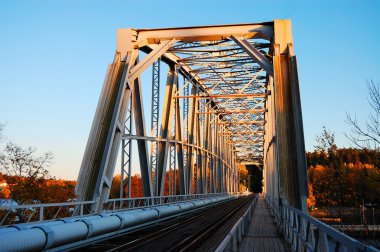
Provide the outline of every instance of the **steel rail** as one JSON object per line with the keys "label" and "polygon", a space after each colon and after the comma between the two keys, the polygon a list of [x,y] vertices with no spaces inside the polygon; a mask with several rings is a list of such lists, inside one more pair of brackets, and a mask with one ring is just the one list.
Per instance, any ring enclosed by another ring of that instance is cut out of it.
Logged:
{"label": "steel rail", "polygon": [[[230,200],[226,203],[222,204],[217,204],[209,207],[208,210],[204,211],[200,214],[194,216],[179,222],[173,224],[157,231],[138,238],[113,248],[105,251],[109,252],[124,251],[138,251],[141,247],[170,234],[171,233],[181,229],[184,225],[188,224],[195,223],[202,217],[206,217],[212,213],[214,213],[216,208],[220,208],[221,205],[225,205],[230,203]],[[233,216],[232,212],[235,213],[247,204],[251,200],[250,196],[243,204],[233,210],[227,215],[229,219],[229,217]],[[168,251],[179,251],[179,249],[171,249]],[[226,220],[226,216],[222,218]],[[187,241],[189,239],[184,239]],[[209,225],[205,227],[209,227]],[[179,243],[182,244],[182,242]]]}
{"label": "steel rail", "polygon": [[[203,210],[201,214],[199,215],[194,216],[179,222],[173,224],[169,226],[159,230],[155,232],[139,238],[109,250],[105,250],[108,252],[121,251],[133,251],[138,248],[150,242],[170,233],[183,227],[182,225],[187,224],[193,222],[198,219],[202,216],[206,216],[211,213],[214,212],[216,207],[220,207],[220,204],[216,204],[209,207],[210,209],[206,210],[202,209],[199,210]],[[206,209],[208,208],[207,206]]]}
{"label": "steel rail", "polygon": [[232,210],[232,211],[225,215],[220,219],[218,219],[210,224],[205,226],[204,228],[190,236],[178,243],[168,251],[170,252],[173,251],[182,251],[180,252],[189,251],[195,251],[195,250],[201,243],[206,241],[214,232],[220,228],[231,218],[248,204],[252,199],[251,197],[247,197],[249,198],[242,204],[238,207]]}

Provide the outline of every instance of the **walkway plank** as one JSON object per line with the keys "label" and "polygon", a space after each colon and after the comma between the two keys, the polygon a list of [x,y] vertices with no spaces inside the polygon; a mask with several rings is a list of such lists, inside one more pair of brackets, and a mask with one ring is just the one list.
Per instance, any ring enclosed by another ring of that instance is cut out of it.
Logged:
{"label": "walkway plank", "polygon": [[260,196],[257,201],[253,216],[247,231],[238,247],[238,252],[250,252],[254,251],[261,252],[270,252],[275,251],[286,252],[291,251],[286,243],[286,242],[278,233],[276,229],[274,221],[274,217],[271,215],[270,210],[267,206],[263,197]]}

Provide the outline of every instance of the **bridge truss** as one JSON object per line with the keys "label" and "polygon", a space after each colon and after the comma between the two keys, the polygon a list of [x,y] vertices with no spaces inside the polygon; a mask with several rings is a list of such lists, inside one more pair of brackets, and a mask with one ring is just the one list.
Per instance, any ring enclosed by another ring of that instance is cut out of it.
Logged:
{"label": "bridge truss", "polygon": [[[76,191],[79,200],[97,201],[94,211],[100,211],[104,202],[108,200],[113,176],[121,146],[121,196],[131,196],[131,173],[132,153],[137,155],[145,198],[166,194],[178,194],[182,195],[227,192],[237,192],[239,188],[239,177],[238,164],[253,164],[264,170],[264,190],[272,199],[289,204],[300,209],[305,209],[307,194],[307,174],[296,58],[294,54],[290,20],[276,20],[264,23],[159,29],[121,29],[117,31],[117,47],[113,62],[108,68],[77,182]],[[144,100],[150,98],[150,130],[146,127]],[[152,86],[145,88],[150,83],[142,83],[142,73],[152,68]],[[160,77],[167,65],[167,78],[165,86],[160,84]],[[165,192],[165,183],[170,184]],[[127,185],[128,194],[123,192]],[[145,90],[151,90],[150,96]],[[160,89],[165,91],[161,96]]]}

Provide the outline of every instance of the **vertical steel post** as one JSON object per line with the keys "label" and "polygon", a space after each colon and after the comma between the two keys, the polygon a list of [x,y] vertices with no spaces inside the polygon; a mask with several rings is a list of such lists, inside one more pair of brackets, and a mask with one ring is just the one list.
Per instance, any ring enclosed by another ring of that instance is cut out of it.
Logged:
{"label": "vertical steel post", "polygon": [[[176,147],[177,156],[178,164],[178,177],[180,194],[182,195],[186,194],[186,173],[184,169],[185,165],[184,164],[185,157],[184,150],[185,149],[183,143],[187,141],[183,140],[182,121],[180,106],[180,104],[178,100],[176,100],[175,107],[175,140],[179,142],[175,147]],[[184,124],[186,124],[186,119],[185,122]],[[175,91],[178,92],[178,90]]]}
{"label": "vertical steel post", "polygon": [[[211,154],[210,159],[210,193],[215,193],[215,156]],[[215,123],[210,123],[210,130],[209,134],[210,144],[210,148],[209,148],[212,152],[212,154],[213,154],[217,153],[215,151]],[[214,122],[214,115],[211,115],[210,118],[211,122]]]}
{"label": "vertical steel post", "polygon": [[[187,187],[188,185],[187,191],[188,195],[193,193],[194,169],[194,162],[193,153],[194,149],[193,145],[196,139],[195,138],[195,127],[196,119],[195,115],[196,109],[196,98],[191,98],[189,108],[188,130],[188,139],[187,144],[188,142],[187,151],[187,168],[188,172],[187,179]],[[193,85],[191,92],[192,96],[196,94],[196,89]]]}
{"label": "vertical steel post", "polygon": [[[182,123],[183,129],[183,142],[188,143],[189,139],[188,130],[189,108],[189,98],[184,98],[183,101],[183,125]],[[184,184],[184,194],[188,194],[188,189],[189,159],[189,155],[188,150],[190,149],[186,146],[183,150],[183,168],[184,176],[183,174]],[[183,89],[184,97],[189,96],[189,87],[191,87],[191,84],[186,85],[187,80],[187,79],[184,75],[183,78],[183,82],[185,86]]]}
{"label": "vertical steel post", "polygon": [[[126,197],[131,198],[131,179],[132,181],[131,166],[132,144],[132,140],[123,138],[122,140],[121,157],[121,167],[120,190],[120,198],[122,198]],[[132,113],[131,109],[132,99],[130,99],[130,105],[127,111],[125,123],[124,122],[123,136],[129,136],[131,135],[132,125]],[[128,186],[127,194],[125,188],[127,184]]]}
{"label": "vertical steel post", "polygon": [[[205,150],[209,150],[209,126],[210,128],[209,119],[209,115],[207,112],[209,111],[208,109],[209,105],[208,103],[205,107],[204,105],[202,112],[206,112],[203,114],[203,149]],[[203,152],[203,192],[207,194],[208,188],[208,179],[207,179],[209,172],[208,166],[209,166],[209,158],[208,152],[204,151]],[[207,99],[207,103],[209,102]]]}
{"label": "vertical steel post", "polygon": [[[203,165],[202,148],[203,144],[201,131],[202,129],[202,121],[201,114],[197,113],[199,112],[200,102],[199,100],[196,100],[196,125],[195,123],[196,131],[195,129],[196,135],[196,145],[201,148],[196,148],[196,178],[197,190],[197,194],[203,194]],[[198,95],[199,93],[199,88],[197,93]]]}
{"label": "vertical steel post", "polygon": [[273,58],[274,74],[274,89],[276,117],[276,136],[278,152],[278,163],[280,174],[280,197],[288,201],[289,204],[299,209],[306,210],[306,201],[308,193],[307,180],[307,173],[305,151],[301,108],[296,58],[293,51],[291,28],[290,20],[274,20],[274,54]]}
{"label": "vertical steel post", "polygon": [[[177,84],[178,80],[178,69],[174,66],[170,66],[168,73],[167,82],[165,92],[165,96],[160,133],[160,139],[164,139],[169,140],[170,138],[173,120],[174,108],[174,97]],[[166,141],[160,141],[158,144],[157,168],[158,180],[158,195],[163,195],[166,175],[166,169],[168,161],[169,147],[170,144]]]}
{"label": "vertical steel post", "polygon": [[[172,142],[174,143],[170,143],[170,156],[169,165],[170,163],[169,172],[169,181],[168,186],[169,190],[168,191],[169,195],[174,195],[176,179],[175,175],[176,165],[176,143]],[[178,100],[173,98],[174,105],[173,112],[172,125],[172,129],[170,135],[170,139],[171,141],[175,140],[176,134],[176,116],[177,118],[176,112],[176,108],[178,101]],[[173,93],[177,92],[177,87],[174,87]]]}
{"label": "vertical steel post", "polygon": [[[152,89],[151,112],[151,136],[156,138],[158,137],[159,115],[160,95],[159,97],[160,91],[160,59],[157,59],[152,65]],[[151,141],[150,146],[150,162],[152,173],[152,177],[153,195],[157,195],[158,191],[158,187],[157,164],[157,150],[158,146],[157,141]]]}
{"label": "vertical steel post", "polygon": [[[133,108],[132,106],[133,111],[135,126],[136,134],[137,136],[146,137],[145,125],[143,105],[143,98],[142,89],[139,76],[132,82],[133,92],[132,100]],[[144,139],[137,139],[138,154],[139,158],[140,168],[143,187],[144,197],[151,197],[153,194],[152,188],[151,173],[147,141]]]}

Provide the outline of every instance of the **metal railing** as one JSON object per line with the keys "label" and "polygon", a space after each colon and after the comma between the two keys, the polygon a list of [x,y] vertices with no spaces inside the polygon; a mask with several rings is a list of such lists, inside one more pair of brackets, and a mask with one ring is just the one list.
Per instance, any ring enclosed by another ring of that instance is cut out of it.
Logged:
{"label": "metal railing", "polygon": [[[86,201],[78,202],[74,201],[72,202],[55,203],[33,204],[21,205],[11,204],[8,206],[0,206],[0,226],[12,225],[17,224],[33,222],[39,222],[70,217],[78,217],[95,213],[92,212],[95,201]],[[182,202],[197,199],[203,199],[217,196],[232,195],[227,193],[211,193],[207,194],[178,195],[168,196],[151,197],[129,198],[109,199],[105,204],[104,202],[102,212],[110,212],[122,210],[164,205],[176,202]]]}
{"label": "metal railing", "polygon": [[74,202],[54,203],[34,204],[20,205],[0,206],[0,226],[5,225],[33,222],[39,222],[43,221],[69,217],[82,216],[90,212],[95,201],[86,201],[78,202],[72,201]]}
{"label": "metal railing", "polygon": [[219,245],[216,249],[215,252],[231,251],[232,252],[238,251],[238,245],[242,240],[245,233],[249,225],[249,223],[253,215],[253,211],[254,207],[255,206],[257,201],[257,196],[245,212],[239,219],[235,224],[227,235],[224,239]]}
{"label": "metal railing", "polygon": [[230,195],[226,193],[210,193],[208,194],[202,194],[180,195],[163,196],[151,197],[129,198],[125,198],[109,199],[103,206],[103,211],[107,212],[111,211],[115,211],[129,209],[146,207],[162,205],[170,204],[174,202],[182,202],[197,199],[203,199],[217,196]]}
{"label": "metal railing", "polygon": [[307,213],[283,203],[274,200],[268,195],[265,196],[266,200],[272,210],[277,222],[280,227],[284,237],[290,245],[293,251],[368,251],[372,252],[379,251],[375,247],[367,246],[355,239],[314,218]]}

